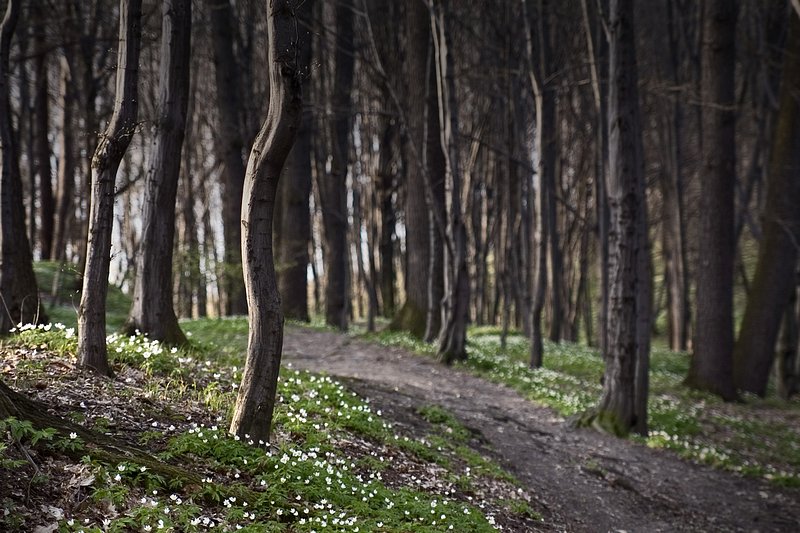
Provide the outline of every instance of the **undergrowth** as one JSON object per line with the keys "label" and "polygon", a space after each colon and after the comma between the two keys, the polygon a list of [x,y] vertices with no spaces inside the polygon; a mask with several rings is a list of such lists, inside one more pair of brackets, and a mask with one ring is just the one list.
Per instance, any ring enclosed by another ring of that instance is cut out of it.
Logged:
{"label": "undergrowth", "polygon": [[[273,442],[269,444],[229,436],[227,429],[241,371],[242,343],[247,341],[244,319],[182,323],[193,342],[185,348],[170,348],[141,336],[108,335],[109,354],[118,377],[115,381],[91,383],[112,397],[113,409],[99,399],[97,409],[88,399],[69,417],[103,432],[115,427],[127,402],[151,409],[135,416],[145,418],[135,432],[140,442],[160,460],[191,471],[202,479],[199,486],[179,477],[169,478],[133,461],[110,462],[87,449],[82,462],[63,467],[74,474],[64,486],[85,496],[84,505],[51,511],[57,531],[251,531],[255,532],[368,531],[490,531],[500,526],[498,513],[519,520],[541,520],[511,476],[469,447],[469,432],[441,408],[432,406],[419,413],[433,425],[430,435],[404,435],[368,403],[329,377],[284,368],[280,376]],[[20,327],[2,344],[3,352],[15,354],[15,386],[37,388],[44,379],[63,379],[65,391],[79,387],[76,370],[60,376],[53,371],[53,357],[74,361],[76,342],[74,329],[62,324]],[[0,422],[0,471],[19,472],[64,448],[81,449],[84,444],[78,435],[35,429],[28,423],[11,419]],[[0,518],[0,530],[20,524],[20,501],[6,501],[7,514]],[[474,487],[483,478],[509,486],[501,497],[491,498]],[[30,462],[19,449],[36,456]]]}

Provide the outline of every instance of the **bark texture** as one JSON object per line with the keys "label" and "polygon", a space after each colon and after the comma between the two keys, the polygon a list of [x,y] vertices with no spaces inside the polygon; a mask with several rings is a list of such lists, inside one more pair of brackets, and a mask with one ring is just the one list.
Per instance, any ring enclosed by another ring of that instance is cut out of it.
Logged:
{"label": "bark texture", "polygon": [[734,199],[736,158],[734,92],[736,18],[738,10],[736,0],[709,0],[703,3],[703,26],[701,90],[702,154],[703,159],[700,202],[699,261],[697,272],[696,301],[697,301],[694,352],[686,382],[691,387],[711,392],[728,401],[735,398],[732,370],[733,334],[733,281],[735,250],[734,229]]}
{"label": "bark texture", "polygon": [[70,231],[74,218],[74,211],[75,167],[76,161],[73,115],[76,101],[75,88],[72,78],[72,71],[70,63],[66,56],[69,52],[65,52],[65,56],[60,59],[60,72],[59,95],[62,111],[60,127],[57,140],[60,155],[58,163],[56,192],[55,199],[55,215],[52,248],[52,258],[61,261],[66,260],[66,248]]}
{"label": "bark texture", "polygon": [[191,0],[164,0],[162,4],[162,39],[159,76],[160,81],[157,122],[146,180],[142,219],[143,229],[139,251],[136,258],[136,273],[132,305],[125,327],[130,334],[138,330],[151,338],[173,344],[182,344],[187,341],[180,328],[173,306],[172,264],[174,243],[176,199],[188,105],[190,72]]}
{"label": "bark texture", "polygon": [[78,365],[104,375],[111,375],[106,346],[106,300],[108,284],[116,172],[134,133],[138,114],[138,91],[139,57],[141,38],[141,0],[120,0],[119,47],[117,55],[116,93],[112,118],[103,134],[92,159],[91,178],[91,206],[89,216],[89,231],[81,298],[78,313]]}
{"label": "bark texture", "polygon": [[442,321],[439,336],[438,359],[446,364],[466,359],[466,330],[468,321],[470,290],[466,259],[467,249],[466,226],[463,219],[461,195],[462,179],[458,146],[459,127],[457,102],[453,69],[453,61],[448,41],[447,15],[441,2],[431,7],[431,25],[434,39],[437,91],[439,102],[439,122],[441,126],[440,138],[446,164],[445,184],[446,202],[446,221],[444,263],[444,294],[441,311]]}
{"label": "bark texture", "polygon": [[639,255],[646,253],[646,220],[643,212],[644,194],[644,173],[638,99],[633,10],[633,0],[611,0],[610,5],[609,78],[608,105],[609,147],[608,202],[610,213],[609,242],[609,304],[606,364],[603,382],[603,391],[599,405],[590,422],[601,429],[622,435],[627,434],[646,413],[637,413],[637,361],[641,356],[638,347],[638,314],[651,312],[648,308],[640,309],[639,291],[644,289]]}
{"label": "bark texture", "polygon": [[[312,188],[312,178],[311,157],[313,134],[310,108],[305,108],[303,112],[295,141],[287,160],[282,187],[282,218],[280,246],[280,266],[279,285],[285,318],[309,322],[308,293],[309,244],[311,240],[311,217],[309,201]],[[308,9],[303,9],[297,14],[304,44],[301,48],[300,65],[310,65],[312,56],[311,35],[312,20]]]}
{"label": "bark texture", "polygon": [[22,193],[22,186],[16,141],[14,136],[10,98],[10,80],[9,57],[12,39],[20,14],[21,0],[9,0],[0,28],[0,163],[2,167],[0,181],[0,334],[5,334],[19,322],[25,323],[46,322],[47,318],[44,308],[40,304],[36,280],[33,269],[31,249],[25,226],[25,214]]}
{"label": "bark texture", "polygon": [[235,21],[233,8],[229,0],[206,0],[210,21],[216,90],[217,120],[218,133],[215,139],[215,149],[222,166],[223,228],[225,244],[224,264],[221,283],[225,297],[223,312],[227,315],[239,315],[248,313],[242,275],[242,258],[240,249],[241,235],[241,223],[240,218],[245,170],[243,155],[245,144],[243,133],[243,123],[244,107],[240,92],[242,77],[234,51],[235,32],[234,27]]}
{"label": "bark texture", "polygon": [[763,233],[758,259],[734,353],[734,376],[736,388],[761,396],[765,395],[782,318],[794,289],[795,275],[800,237],[800,128],[800,16],[791,16],[788,39],[783,66],[783,75],[780,98],[780,109],[775,127],[768,178],[766,203],[764,209]]}
{"label": "bark texture", "polygon": [[249,325],[248,352],[230,429],[230,433],[261,444],[269,441],[282,349],[283,319],[273,260],[272,221],[281,171],[295,138],[302,114],[302,80],[307,74],[307,66],[298,64],[298,58],[303,57],[302,48],[309,45],[307,38],[297,36],[298,9],[310,9],[310,1],[297,8],[291,0],[273,0],[267,3],[270,97],[267,117],[254,143],[246,173],[242,211],[242,252],[244,259],[244,272],[249,312]]}
{"label": "bark texture", "polygon": [[407,113],[406,130],[403,140],[405,163],[405,190],[403,210],[406,235],[406,248],[404,278],[405,300],[395,315],[390,328],[396,330],[404,330],[419,338],[425,337],[429,307],[429,277],[431,273],[431,233],[436,230],[432,214],[429,209],[426,191],[429,187],[428,181],[443,180],[444,173],[442,151],[439,136],[438,102],[436,96],[434,67],[432,59],[431,37],[429,13],[423,2],[411,2],[406,7],[406,35],[407,57],[405,75],[408,83],[405,88]]}
{"label": "bark texture", "polygon": [[331,146],[330,170],[322,181],[320,189],[324,230],[326,282],[325,297],[325,315],[327,324],[345,331],[348,325],[348,248],[347,240],[348,224],[347,197],[347,181],[352,121],[352,97],[354,65],[354,18],[353,7],[349,0],[343,0],[336,5],[335,11],[336,31],[334,61],[334,75],[331,102],[334,117],[329,121]]}

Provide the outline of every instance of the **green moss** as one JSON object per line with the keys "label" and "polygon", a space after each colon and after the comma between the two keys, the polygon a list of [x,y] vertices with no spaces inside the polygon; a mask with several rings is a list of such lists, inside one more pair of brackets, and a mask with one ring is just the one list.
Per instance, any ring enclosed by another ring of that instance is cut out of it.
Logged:
{"label": "green moss", "polygon": [[395,316],[387,328],[393,332],[405,331],[420,339],[425,335],[426,325],[426,311],[416,305],[412,302],[407,300]]}

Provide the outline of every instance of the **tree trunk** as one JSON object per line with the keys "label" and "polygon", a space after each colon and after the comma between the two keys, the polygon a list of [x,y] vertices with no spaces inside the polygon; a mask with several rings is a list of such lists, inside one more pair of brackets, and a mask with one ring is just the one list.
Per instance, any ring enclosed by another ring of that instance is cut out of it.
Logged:
{"label": "tree trunk", "polygon": [[[304,109],[295,142],[288,156],[282,188],[282,218],[282,235],[280,241],[280,260],[281,270],[279,278],[280,293],[283,304],[283,312],[286,318],[308,322],[310,318],[308,302],[308,286],[309,244],[311,240],[311,227],[310,198],[312,187],[311,155],[312,151],[312,130],[311,109]],[[301,65],[311,65],[312,47],[309,43],[301,48]],[[300,18],[308,14],[308,19],[300,21],[301,27],[311,27],[311,11],[303,9],[299,14]]]}
{"label": "tree trunk", "polygon": [[[280,292],[283,304],[283,311],[286,318],[308,322],[310,318],[308,303],[308,285],[309,245],[311,238],[311,218],[309,202],[312,184],[311,171],[311,151],[312,135],[310,117],[304,112],[294,145],[288,157],[285,173],[285,181],[282,188],[283,198],[283,210],[282,237],[280,241],[280,260],[281,270],[279,280]],[[311,57],[309,57],[302,59],[302,64],[310,64]],[[310,46],[303,49],[310,51]]]}
{"label": "tree trunk", "polygon": [[[404,224],[406,232],[406,251],[404,276],[405,300],[389,327],[394,330],[404,330],[419,338],[425,337],[429,304],[429,283],[431,255],[430,237],[433,213],[429,212],[426,190],[426,172],[433,181],[441,178],[440,168],[433,168],[432,154],[441,153],[439,138],[438,109],[430,107],[429,95],[436,92],[431,88],[433,64],[429,59],[431,38],[429,15],[424,3],[415,1],[407,4],[406,15],[406,64],[407,129],[404,133],[404,154],[405,187]],[[436,130],[431,132],[430,126],[435,118]],[[415,156],[420,160],[414,161]]]}
{"label": "tree trunk", "polygon": [[[232,434],[262,445],[269,441],[282,349],[283,319],[273,260],[272,221],[278,183],[283,165],[291,149],[302,114],[302,81],[308,74],[308,66],[298,64],[298,57],[308,58],[301,51],[311,39],[307,29],[302,30],[302,37],[298,36],[297,10],[290,0],[271,0],[267,5],[268,64],[270,87],[268,115],[255,141],[248,164],[244,188],[245,194],[241,215],[243,228],[242,249],[249,313],[248,351],[239,391],[230,428]],[[309,9],[309,1],[301,9]]]}
{"label": "tree trunk", "polygon": [[222,164],[223,231],[225,244],[224,261],[220,293],[225,297],[224,310],[225,315],[240,315],[248,312],[241,270],[242,257],[240,248],[241,238],[241,223],[240,218],[245,170],[243,159],[244,140],[243,135],[243,103],[240,97],[241,75],[233,48],[235,19],[230,0],[206,0],[210,21],[215,77],[218,133],[214,143],[217,158]]}
{"label": "tree trunk", "polygon": [[73,109],[76,101],[75,88],[72,79],[72,71],[70,62],[66,56],[71,52],[66,51],[60,62],[61,75],[59,91],[62,111],[60,128],[57,141],[59,148],[58,171],[55,204],[55,214],[52,249],[52,258],[59,261],[67,260],[66,249],[71,227],[74,221],[73,197],[75,186],[75,143],[73,133],[74,126],[73,119]]}
{"label": "tree trunk", "polygon": [[394,245],[393,238],[395,230],[396,217],[393,203],[394,185],[394,175],[392,167],[393,146],[397,128],[390,118],[382,117],[379,121],[381,128],[381,137],[378,170],[376,178],[376,186],[379,204],[380,222],[379,256],[380,260],[379,282],[382,305],[382,316],[392,316],[395,311],[395,288]]}
{"label": "tree trunk", "polygon": [[143,232],[138,253],[132,306],[124,328],[129,334],[138,330],[151,338],[171,344],[184,344],[186,339],[179,326],[173,306],[172,266],[175,226],[176,199],[188,105],[190,72],[191,0],[164,0],[162,4],[162,41],[160,57],[158,115],[149,168],[146,180],[142,219]]}
{"label": "tree trunk", "polygon": [[333,118],[330,122],[330,134],[332,149],[329,174],[322,180],[321,192],[325,247],[326,288],[325,292],[326,312],[326,324],[346,331],[348,324],[348,261],[347,238],[348,221],[347,204],[347,181],[352,120],[351,116],[354,61],[354,16],[352,3],[342,1],[335,7],[336,31],[334,61],[334,84],[331,99]]}
{"label": "tree trunk", "polygon": [[691,387],[711,392],[732,401],[736,396],[732,372],[733,332],[733,272],[735,253],[734,230],[734,202],[736,153],[734,96],[735,88],[735,49],[737,6],[736,0],[708,0],[703,3],[703,32],[701,93],[702,101],[702,127],[703,177],[701,181],[699,249],[696,295],[697,301],[694,352],[686,382]]}
{"label": "tree trunk", "polygon": [[466,227],[463,220],[461,196],[462,182],[458,145],[459,127],[452,54],[448,42],[447,18],[444,5],[431,5],[431,27],[434,38],[437,90],[439,101],[439,122],[441,126],[441,142],[446,164],[445,184],[447,225],[445,234],[444,273],[444,297],[442,301],[442,320],[439,338],[438,359],[446,365],[466,358],[466,334],[469,306],[469,282],[466,260],[467,248]]}
{"label": "tree trunk", "polygon": [[2,169],[0,180],[0,295],[2,299],[0,311],[0,335],[4,335],[18,323],[40,323],[48,321],[45,311],[40,304],[36,279],[34,275],[31,250],[25,226],[25,213],[22,195],[22,186],[16,142],[14,136],[10,98],[10,81],[9,58],[11,43],[20,12],[21,0],[9,0],[0,29],[0,162]]}
{"label": "tree trunk", "polygon": [[108,283],[115,185],[115,177],[121,161],[134,133],[138,114],[138,69],[141,35],[141,0],[120,0],[119,47],[117,58],[116,95],[113,115],[94,154],[92,161],[90,224],[81,298],[78,314],[78,364],[104,375],[111,375],[106,346],[106,299]]}
{"label": "tree trunk", "polygon": [[790,299],[784,314],[782,329],[779,341],[776,363],[776,392],[781,399],[788,400],[800,391],[800,305],[798,297],[800,290],[800,270],[797,274],[796,285],[790,295]]}
{"label": "tree trunk", "polygon": [[[534,211],[535,233],[534,279],[532,288],[531,323],[530,331],[531,337],[530,368],[542,367],[543,360],[543,345],[542,314],[544,309],[547,281],[548,248],[553,242],[548,226],[555,223],[555,215],[549,212],[555,208],[554,177],[555,169],[554,134],[552,130],[555,126],[555,115],[554,94],[545,87],[544,81],[549,72],[548,63],[549,59],[547,23],[541,20],[538,28],[536,46],[529,16],[528,17],[526,0],[522,0],[526,35],[526,49],[530,82],[534,97],[536,118],[535,141],[535,149],[538,159],[537,171],[538,183],[534,206],[528,207]],[[546,2],[541,2],[539,17],[544,17],[548,6]],[[553,320],[560,321],[560,317],[552,316]]]}
{"label": "tree trunk", "polygon": [[734,377],[736,388],[761,396],[765,395],[781,321],[794,286],[800,236],[800,128],[800,22],[799,16],[791,16],[787,46],[784,59],[779,112],[774,132],[764,213],[763,234],[759,249],[759,255],[734,353]]}
{"label": "tree trunk", "polygon": [[[51,153],[50,144],[48,138],[49,124],[48,58],[46,36],[46,25],[42,22],[35,25],[34,35],[36,56],[35,63],[35,84],[34,107],[35,122],[34,133],[35,138],[34,157],[39,184],[40,209],[39,207],[40,225],[38,238],[40,243],[41,259],[46,260],[51,259],[52,253],[54,214],[54,203],[50,159]],[[42,2],[33,2],[32,11],[33,16],[39,21],[44,21],[44,15]],[[32,198],[36,195],[31,191]]]}
{"label": "tree trunk", "polygon": [[636,425],[638,417],[647,417],[638,409],[637,392],[647,390],[645,385],[637,382],[637,374],[647,375],[646,362],[639,351],[638,340],[639,314],[650,314],[650,308],[638,308],[643,303],[638,292],[646,288],[646,280],[642,279],[642,254],[646,254],[646,215],[643,210],[644,198],[644,168],[639,114],[633,8],[633,0],[611,0],[610,5],[609,78],[608,108],[609,146],[608,202],[610,210],[609,292],[608,344],[602,394],[598,408],[589,418],[588,422],[604,430],[620,435],[626,434]]}

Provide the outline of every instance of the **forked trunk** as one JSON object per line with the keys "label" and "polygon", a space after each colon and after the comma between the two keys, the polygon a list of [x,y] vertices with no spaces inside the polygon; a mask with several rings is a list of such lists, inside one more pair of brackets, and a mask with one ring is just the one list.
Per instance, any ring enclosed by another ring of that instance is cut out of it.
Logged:
{"label": "forked trunk", "polygon": [[116,94],[112,118],[99,143],[92,159],[91,194],[91,204],[89,216],[89,231],[82,290],[78,316],[78,365],[104,375],[111,375],[106,346],[106,300],[108,284],[115,184],[117,170],[134,133],[138,114],[138,68],[141,34],[141,0],[120,0],[119,48],[117,58]]}

